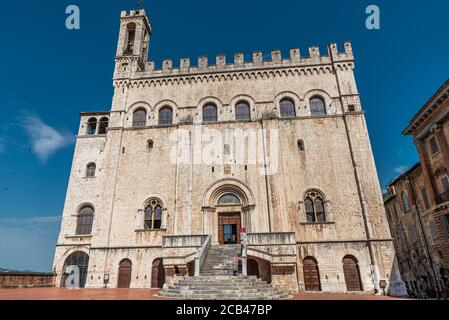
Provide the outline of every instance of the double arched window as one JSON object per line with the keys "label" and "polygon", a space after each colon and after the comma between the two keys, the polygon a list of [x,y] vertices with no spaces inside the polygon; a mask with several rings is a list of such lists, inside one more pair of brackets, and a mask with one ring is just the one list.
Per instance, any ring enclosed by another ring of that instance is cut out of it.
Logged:
{"label": "double arched window", "polygon": [[162,214],[163,206],[162,202],[158,199],[151,199],[145,208],[145,215],[144,228],[148,230],[155,229],[160,229],[162,224]]}
{"label": "double arched window", "polygon": [[171,108],[169,107],[163,107],[159,112],[159,125],[171,125],[173,120],[173,112]]}
{"label": "double arched window", "polygon": [[136,110],[133,115],[133,127],[141,127],[146,125],[146,117],[147,113],[145,109],[141,108],[140,108]]}
{"label": "double arched window", "polygon": [[83,207],[79,210],[77,223],[76,234],[77,235],[90,235],[92,231],[93,218],[94,214],[94,209],[90,206],[88,205]]}
{"label": "double arched window", "polygon": [[97,123],[97,119],[95,118],[91,118],[88,120],[87,127],[87,135],[95,135],[96,133]]}
{"label": "double arched window", "polygon": [[280,101],[280,113],[281,117],[285,118],[286,117],[295,117],[296,113],[295,112],[295,107],[294,102],[290,99],[287,98]]}
{"label": "double arched window", "polygon": [[307,193],[304,201],[306,210],[306,218],[308,223],[322,222],[326,222],[326,217],[324,203],[324,198],[322,194],[317,191],[311,191]]}
{"label": "double arched window", "polygon": [[241,101],[237,103],[235,107],[235,116],[236,120],[249,120],[251,119],[250,112],[250,105],[245,101]]}
{"label": "double arched window", "polygon": [[217,109],[216,105],[212,104],[208,104],[203,107],[203,122],[216,122],[217,120]]}
{"label": "double arched window", "polygon": [[86,167],[86,177],[95,177],[96,169],[96,164],[94,163],[89,163]]}
{"label": "double arched window", "polygon": [[326,115],[326,108],[324,100],[320,97],[319,96],[315,96],[310,99],[310,107],[311,115],[314,116]]}

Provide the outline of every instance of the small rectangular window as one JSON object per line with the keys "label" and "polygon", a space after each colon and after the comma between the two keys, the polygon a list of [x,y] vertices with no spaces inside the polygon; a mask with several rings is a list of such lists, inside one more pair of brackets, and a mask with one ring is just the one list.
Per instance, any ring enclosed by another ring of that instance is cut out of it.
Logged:
{"label": "small rectangular window", "polygon": [[348,105],[348,112],[355,112],[355,106],[351,104],[352,105]]}
{"label": "small rectangular window", "polygon": [[437,237],[437,231],[435,223],[433,219],[428,221],[428,226],[433,239],[434,241]]}
{"label": "small rectangular window", "polygon": [[435,137],[433,137],[429,139],[429,143],[431,154],[434,155],[439,152],[439,148],[437,143]]}

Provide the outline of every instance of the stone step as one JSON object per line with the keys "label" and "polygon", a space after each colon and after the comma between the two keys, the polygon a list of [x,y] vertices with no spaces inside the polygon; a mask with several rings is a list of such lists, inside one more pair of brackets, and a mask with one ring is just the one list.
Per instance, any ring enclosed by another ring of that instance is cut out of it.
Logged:
{"label": "stone step", "polygon": [[215,290],[265,290],[265,289],[269,290],[273,288],[271,285],[267,284],[263,284],[259,286],[243,285],[234,286],[230,285],[221,285],[205,286],[194,284],[196,285],[174,285],[170,287],[170,289],[177,290],[204,290],[212,288]]}
{"label": "stone step", "polygon": [[187,300],[275,300],[290,299],[293,297],[287,294],[263,295],[225,295],[221,294],[199,295],[201,294],[193,295],[188,295],[166,294],[160,294],[159,297],[173,298]]}

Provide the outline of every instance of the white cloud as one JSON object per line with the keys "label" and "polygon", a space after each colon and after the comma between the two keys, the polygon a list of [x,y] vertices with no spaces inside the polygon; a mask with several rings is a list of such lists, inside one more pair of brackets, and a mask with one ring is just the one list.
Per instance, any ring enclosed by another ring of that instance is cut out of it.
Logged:
{"label": "white cloud", "polygon": [[73,143],[74,139],[73,135],[67,132],[59,132],[55,129],[44,123],[39,116],[32,114],[30,115],[25,115],[21,120],[21,124],[26,130],[30,138],[33,154],[34,152],[41,162],[45,163],[51,155],[52,155],[58,150]]}
{"label": "white cloud", "polygon": [[24,226],[28,225],[47,224],[53,223],[60,222],[61,218],[60,216],[39,216],[37,217],[24,217],[4,218],[0,218],[0,224],[4,226],[7,225],[19,225]]}
{"label": "white cloud", "polygon": [[4,140],[1,136],[0,139],[0,153],[3,153],[5,150],[5,145]]}
{"label": "white cloud", "polygon": [[399,174],[402,174],[407,171],[409,167],[404,165],[400,166],[399,166],[394,169],[395,172]]}

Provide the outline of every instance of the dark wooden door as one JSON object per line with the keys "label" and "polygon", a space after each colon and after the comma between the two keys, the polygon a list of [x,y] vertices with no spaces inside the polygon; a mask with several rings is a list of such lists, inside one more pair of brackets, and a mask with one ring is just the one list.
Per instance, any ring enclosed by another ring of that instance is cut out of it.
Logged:
{"label": "dark wooden door", "polygon": [[257,261],[253,259],[248,259],[247,262],[247,272],[248,276],[255,276],[259,277],[259,270]]}
{"label": "dark wooden door", "polygon": [[362,287],[360,277],[360,275],[357,263],[352,257],[346,257],[343,259],[343,263],[344,275],[347,288],[347,291],[362,291]]}
{"label": "dark wooden door", "polygon": [[162,288],[165,282],[165,270],[163,266],[162,259],[157,259],[153,261],[152,268],[152,288]]}
{"label": "dark wooden door", "polygon": [[303,269],[305,288],[306,291],[319,291],[321,290],[319,273],[317,262],[310,258],[306,258],[304,261],[303,265]]}
{"label": "dark wooden door", "polygon": [[126,259],[121,261],[119,266],[118,283],[118,288],[130,288],[132,269],[132,264],[130,260]]}
{"label": "dark wooden door", "polygon": [[224,244],[225,243],[224,238],[225,229],[224,225],[235,225],[236,227],[236,243],[240,243],[240,233],[241,221],[241,217],[240,213],[222,213],[218,215],[218,238],[220,244]]}

